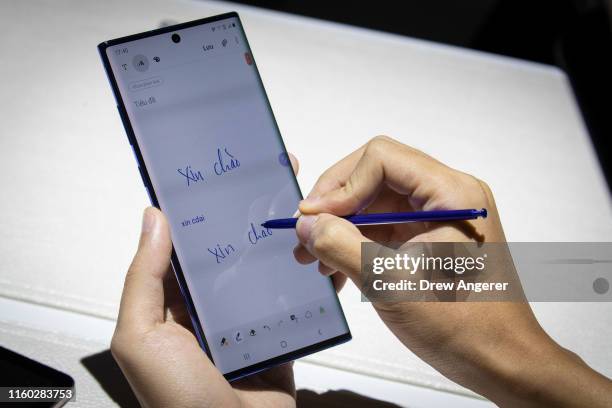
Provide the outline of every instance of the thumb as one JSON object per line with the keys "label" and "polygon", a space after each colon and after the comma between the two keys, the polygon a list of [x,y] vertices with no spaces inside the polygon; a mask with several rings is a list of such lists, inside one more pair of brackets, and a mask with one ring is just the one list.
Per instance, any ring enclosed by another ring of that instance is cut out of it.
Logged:
{"label": "thumb", "polygon": [[320,214],[316,215],[304,215],[299,218],[296,228],[298,238],[308,251],[326,265],[345,274],[356,283],[360,281],[361,263],[361,242],[372,242],[362,235],[358,228],[351,223],[341,218],[328,214]]}
{"label": "thumb", "polygon": [[168,225],[165,217],[158,209],[150,207],[144,210],[141,234],[138,249],[126,276],[120,307],[118,322],[118,326],[133,329],[148,329],[156,323],[163,321],[164,309],[164,299],[163,280],[169,269],[172,246]]}

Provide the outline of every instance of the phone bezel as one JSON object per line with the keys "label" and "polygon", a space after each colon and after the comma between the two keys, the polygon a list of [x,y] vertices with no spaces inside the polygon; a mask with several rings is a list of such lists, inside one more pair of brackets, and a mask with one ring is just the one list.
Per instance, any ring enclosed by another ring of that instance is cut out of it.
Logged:
{"label": "phone bezel", "polygon": [[[134,133],[106,51],[108,47],[192,27],[230,18],[236,18],[244,35],[246,46],[251,56],[255,70],[267,104],[283,150],[286,154],[286,148],[266,92],[254,57],[238,13],[234,12],[226,13],[140,33],[106,41],[98,45],[98,49],[117,104],[118,111],[130,144],[134,150],[142,180],[148,193],[151,202],[155,207],[161,208],[154,190],[139,146]],[[224,374],[225,378],[230,382],[267,369],[351,340],[352,336],[341,305],[337,295],[334,295],[347,328],[347,333],[332,338],[246,367]],[[171,263],[190,316],[193,328],[200,345],[214,364],[214,360],[210,352],[206,338],[175,251],[173,246],[171,259]],[[301,199],[303,197],[294,173],[293,180]],[[330,285],[333,285],[330,277]]]}

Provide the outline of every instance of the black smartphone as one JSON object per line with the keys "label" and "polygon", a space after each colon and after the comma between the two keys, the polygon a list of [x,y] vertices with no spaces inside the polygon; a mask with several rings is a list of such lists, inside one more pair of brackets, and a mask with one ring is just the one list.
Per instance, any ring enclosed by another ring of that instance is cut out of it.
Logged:
{"label": "black smartphone", "polygon": [[0,397],[0,406],[23,407],[27,406],[44,407],[61,407],[74,398],[74,380],[69,375],[10,350],[0,346],[0,386],[2,390]]}
{"label": "black smartphone", "polygon": [[297,241],[294,230],[269,230],[260,225],[268,219],[292,217],[302,196],[238,15],[234,12],[103,42],[98,47],[116,99],[119,112],[152,203],[163,211],[169,220],[174,248],[172,264],[201,346],[227,379],[232,380],[350,340],[351,334],[330,278],[319,274],[314,264],[305,266],[297,263],[291,253]]}

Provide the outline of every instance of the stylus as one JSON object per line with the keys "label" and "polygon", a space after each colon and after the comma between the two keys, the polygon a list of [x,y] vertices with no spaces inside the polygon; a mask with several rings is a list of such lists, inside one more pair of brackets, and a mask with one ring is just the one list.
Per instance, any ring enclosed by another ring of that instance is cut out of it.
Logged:
{"label": "stylus", "polygon": [[[383,213],[363,214],[352,215],[341,217],[356,225],[366,225],[389,224],[416,222],[423,222],[450,221],[475,219],[480,217],[487,218],[487,210],[483,208],[480,210],[472,209],[427,211],[413,212]],[[277,219],[269,220],[261,224],[264,228],[275,229],[290,229],[295,228],[298,218],[285,218],[283,219]]]}

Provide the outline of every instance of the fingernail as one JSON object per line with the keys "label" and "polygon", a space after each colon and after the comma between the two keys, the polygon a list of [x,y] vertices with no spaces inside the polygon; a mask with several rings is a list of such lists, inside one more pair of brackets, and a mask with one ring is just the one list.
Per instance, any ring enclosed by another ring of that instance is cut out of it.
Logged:
{"label": "fingernail", "polygon": [[293,213],[292,218],[298,218],[301,214],[299,210],[300,209],[296,210],[294,214]]}
{"label": "fingernail", "polygon": [[299,240],[304,244],[309,242],[312,230],[314,224],[317,220],[319,216],[309,215],[302,215],[298,220],[296,227],[296,232]]}
{"label": "fingernail", "polygon": [[335,272],[336,271],[332,268],[321,262],[320,261],[318,267],[319,273],[320,273],[325,276],[328,276]]}
{"label": "fingernail", "polygon": [[144,210],[143,215],[142,223],[141,234],[150,233],[152,232],[155,226],[155,224],[156,218],[152,208],[149,207]]}
{"label": "fingernail", "polygon": [[311,196],[313,197],[308,197],[300,202],[300,206],[304,206],[309,207],[316,206],[321,200],[322,199],[318,196]]}

